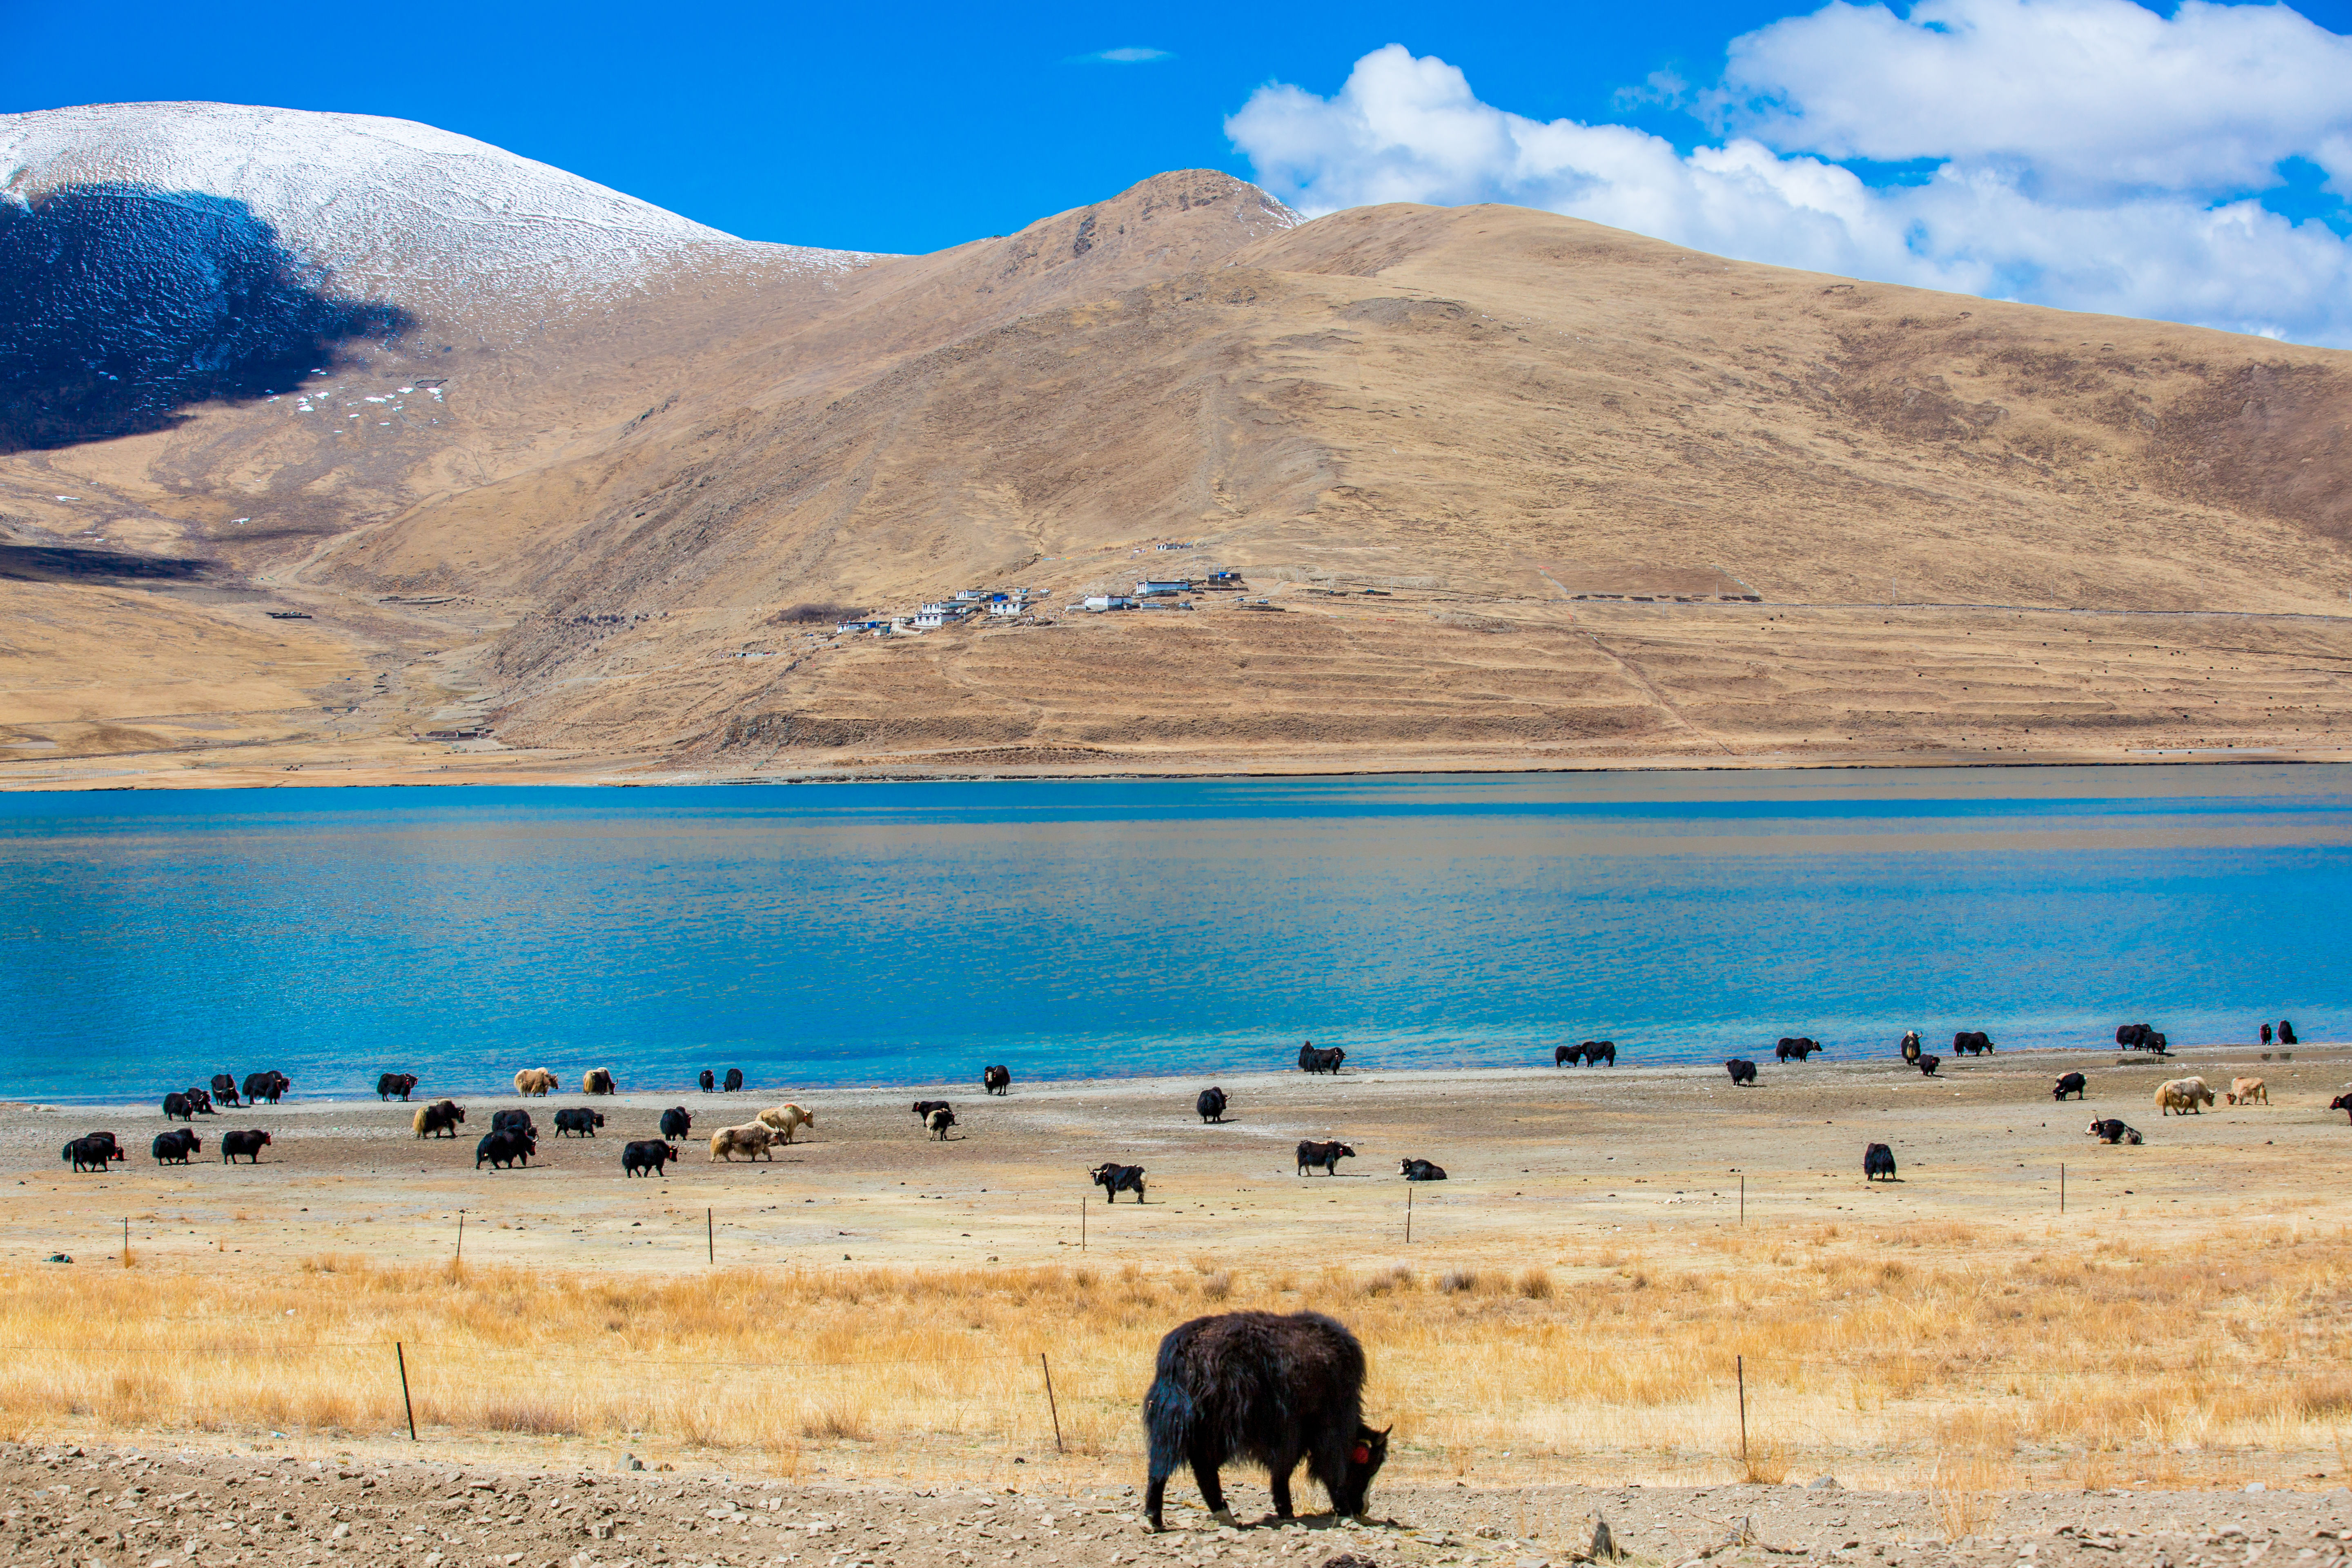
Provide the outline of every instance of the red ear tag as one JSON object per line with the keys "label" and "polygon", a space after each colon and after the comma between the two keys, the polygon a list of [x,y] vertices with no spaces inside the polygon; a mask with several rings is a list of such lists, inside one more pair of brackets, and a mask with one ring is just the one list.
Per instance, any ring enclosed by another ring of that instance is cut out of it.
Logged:
{"label": "red ear tag", "polygon": [[1370,1456],[1369,1445],[1358,1444],[1352,1451],[1351,1458],[1353,1462],[1360,1465],[1369,1463]]}

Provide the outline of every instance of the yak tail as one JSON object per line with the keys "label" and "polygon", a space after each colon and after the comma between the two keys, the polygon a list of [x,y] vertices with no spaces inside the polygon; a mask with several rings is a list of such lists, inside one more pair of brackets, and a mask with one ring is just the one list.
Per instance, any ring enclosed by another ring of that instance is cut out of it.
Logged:
{"label": "yak tail", "polygon": [[1149,1451],[1149,1474],[1154,1478],[1177,1474],[1187,1462],[1196,1408],[1191,1394],[1163,1370],[1149,1390],[1144,1404]]}

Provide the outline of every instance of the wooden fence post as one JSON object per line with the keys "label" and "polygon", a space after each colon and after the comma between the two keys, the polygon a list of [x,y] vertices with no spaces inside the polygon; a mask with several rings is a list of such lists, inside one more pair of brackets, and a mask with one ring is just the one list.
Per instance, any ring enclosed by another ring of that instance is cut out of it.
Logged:
{"label": "wooden fence post", "polygon": [[1058,1420],[1058,1411],[1050,1374],[1050,1365],[1046,1353],[1041,1352],[1040,1360],[1049,1401],[1049,1411],[1052,1415],[1057,1454],[1064,1451],[1062,1435]]}
{"label": "wooden fence post", "polygon": [[417,1441],[413,1405],[404,1362],[404,1348],[399,1342],[395,1342],[396,1357],[404,1399],[404,1406],[412,1442]]}
{"label": "wooden fence post", "polygon": [[1741,1458],[1744,1474],[1748,1468],[1748,1426],[1746,1418],[1744,1380],[1744,1356],[1736,1356],[1736,1373],[1738,1380],[1739,1424],[1741,1445]]}

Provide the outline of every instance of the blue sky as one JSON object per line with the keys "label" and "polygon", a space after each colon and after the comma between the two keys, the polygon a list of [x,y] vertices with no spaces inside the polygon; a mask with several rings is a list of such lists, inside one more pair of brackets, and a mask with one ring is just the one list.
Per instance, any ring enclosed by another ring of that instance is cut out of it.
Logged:
{"label": "blue sky", "polygon": [[[1670,65],[1698,72],[1720,66],[1724,42],[1789,10],[1770,4],[1475,9],[1436,5],[887,6],[407,1],[396,6],[229,7],[256,20],[223,27],[217,8],[137,0],[100,7],[0,0],[13,39],[0,58],[0,108],[12,111],[96,101],[199,99],[388,115],[426,121],[551,163],[745,237],[893,251],[931,250],[1087,203],[1167,168],[1210,166],[1247,177],[1252,167],[1225,137],[1223,121],[1270,79],[1333,90],[1360,56],[1393,41],[1462,65],[1491,98],[1542,118],[1612,115],[1612,91]],[[1169,58],[1126,65],[1080,63],[1084,57],[1122,47],[1163,50]],[[1676,111],[1640,117],[1686,139],[1705,130]]]}
{"label": "blue sky", "polygon": [[[1753,258],[2062,304],[2204,321],[2318,342],[2352,342],[2352,0],[2232,10],[2190,3],[2147,15],[2123,0],[1941,0],[1897,11],[1761,4],[1478,7],[1396,5],[838,8],[739,4],[507,4],[413,0],[395,7],[221,8],[135,0],[100,7],[1,0],[0,110],[133,100],[205,99],[414,118],[540,159],[746,237],[878,250],[922,251],[1013,228],[1172,167],[1213,166],[1261,181],[1311,213],[1377,199],[1517,200]],[[2089,37],[2078,72],[2048,42],[2059,33]],[[1986,110],[1987,85],[2021,82],[2019,103]]]}

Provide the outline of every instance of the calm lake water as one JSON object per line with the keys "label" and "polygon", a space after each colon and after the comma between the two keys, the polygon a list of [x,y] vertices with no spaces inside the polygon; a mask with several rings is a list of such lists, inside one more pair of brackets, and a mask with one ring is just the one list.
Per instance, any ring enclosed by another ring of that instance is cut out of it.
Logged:
{"label": "calm lake water", "polygon": [[2352,990],[2352,768],[2190,767],[1572,775],[1360,780],[858,784],[692,789],[304,790],[0,795],[0,1095],[53,1100],[150,1096],[226,1071],[281,1068],[303,1096],[367,1092],[380,1069],[415,1070],[434,1092],[487,1091],[523,1065],[614,1068],[625,1089],[687,1086],[700,1067],[742,1066],[754,1088],[961,1080],[1001,1060],[1021,1079],[1286,1067],[1303,1038],[1348,1047],[1350,1066],[1545,1063],[1555,1042],[1613,1037],[1623,1063],[1708,1061],[1810,1034],[1841,1056],[1886,1053],[1902,1030],[1988,1029],[2003,1047],[2108,1041],[2117,1022],[2149,1020],[2180,1041],[2251,1038],[2259,1019],[2290,1016],[2307,1038],[2337,1037]]}

